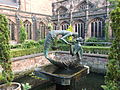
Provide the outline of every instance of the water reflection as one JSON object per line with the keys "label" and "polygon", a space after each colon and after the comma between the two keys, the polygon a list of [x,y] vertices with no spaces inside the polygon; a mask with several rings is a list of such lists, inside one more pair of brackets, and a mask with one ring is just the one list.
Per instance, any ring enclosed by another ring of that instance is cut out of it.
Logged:
{"label": "water reflection", "polygon": [[[101,87],[102,84],[103,86],[104,82],[104,75],[94,73],[90,73],[90,74],[84,77],[78,81],[73,84],[75,85],[73,85],[69,87],[70,86],[64,87],[59,86],[61,85],[56,85],[54,83],[50,83],[50,81],[48,85],[48,83],[43,83],[45,84],[41,85],[38,87],[31,89],[32,90],[103,90]],[[55,87],[57,86],[57,88]]]}

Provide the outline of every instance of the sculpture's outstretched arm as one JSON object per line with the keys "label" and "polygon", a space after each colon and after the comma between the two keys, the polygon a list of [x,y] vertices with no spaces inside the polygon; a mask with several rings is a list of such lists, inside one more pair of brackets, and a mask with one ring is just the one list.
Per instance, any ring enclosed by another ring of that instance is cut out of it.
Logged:
{"label": "sculpture's outstretched arm", "polygon": [[72,44],[68,42],[65,38],[69,37],[70,35],[71,37],[71,34],[67,34],[61,38],[59,38],[67,44],[71,45]]}

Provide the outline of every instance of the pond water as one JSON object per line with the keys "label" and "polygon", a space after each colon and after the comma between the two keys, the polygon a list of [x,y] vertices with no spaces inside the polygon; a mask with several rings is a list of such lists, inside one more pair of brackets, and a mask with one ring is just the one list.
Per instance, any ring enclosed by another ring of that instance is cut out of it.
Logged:
{"label": "pond water", "polygon": [[[91,73],[90,74],[82,78],[77,82],[76,82],[74,87],[72,87],[73,89],[71,90],[103,90],[101,87],[102,84],[103,86],[104,82],[104,75],[101,74]],[[54,83],[50,82],[45,82],[47,83],[42,84],[37,87],[30,89],[33,90],[56,90],[56,85]],[[70,90],[71,87],[68,86],[61,89],[61,88],[58,84],[57,86],[57,90]]]}

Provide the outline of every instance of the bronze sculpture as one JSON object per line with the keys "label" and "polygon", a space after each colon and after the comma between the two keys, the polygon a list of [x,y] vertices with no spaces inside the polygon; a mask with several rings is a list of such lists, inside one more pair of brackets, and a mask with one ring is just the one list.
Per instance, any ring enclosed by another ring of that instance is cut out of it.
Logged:
{"label": "bronze sculpture", "polygon": [[[49,32],[45,40],[44,47],[44,54],[47,59],[53,64],[56,66],[57,66],[61,68],[68,68],[72,65],[73,66],[71,63],[73,63],[73,61],[68,61],[70,62],[66,61],[59,61],[51,59],[48,55],[48,53],[50,46],[53,42],[56,36],[57,38],[58,35],[62,35],[62,38],[59,38],[67,44],[71,46],[71,50],[69,51],[71,51],[71,55],[74,56],[76,55],[78,58],[78,60],[74,61],[75,64],[80,63],[78,62],[80,61],[82,57],[83,49],[82,50],[81,45],[79,41],[82,41],[82,38],[80,37],[75,40],[77,41],[73,43],[73,44],[67,41],[66,38],[70,36],[77,37],[78,37],[78,34],[77,33],[64,30],[53,30]],[[75,66],[77,65],[73,65]]]}

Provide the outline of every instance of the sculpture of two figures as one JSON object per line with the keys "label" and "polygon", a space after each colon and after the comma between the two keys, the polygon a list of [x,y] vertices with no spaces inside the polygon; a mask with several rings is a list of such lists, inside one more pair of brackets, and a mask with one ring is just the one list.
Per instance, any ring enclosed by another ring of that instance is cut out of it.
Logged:
{"label": "sculpture of two figures", "polygon": [[[45,40],[44,47],[44,53],[46,58],[53,64],[58,67],[62,68],[66,68],[75,67],[79,62],[80,64],[80,60],[82,59],[83,50],[81,46],[80,42],[84,40],[80,37],[79,38],[77,33],[64,30],[53,30],[49,32]],[[49,57],[48,52],[51,45],[53,45],[53,42],[55,38],[59,36],[60,35],[61,35],[63,36],[59,39],[65,42],[66,44],[70,45],[70,54],[73,56],[77,56],[77,59],[73,61],[71,60],[66,60],[62,61],[54,60],[53,59]],[[68,37],[71,36],[75,38],[75,41],[71,43],[67,41],[67,37]]]}

